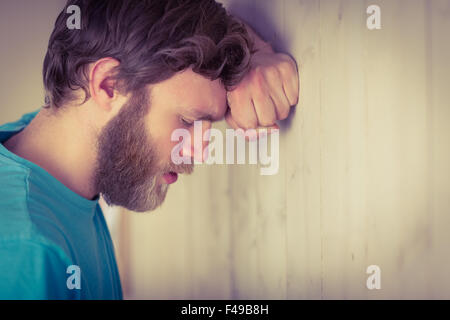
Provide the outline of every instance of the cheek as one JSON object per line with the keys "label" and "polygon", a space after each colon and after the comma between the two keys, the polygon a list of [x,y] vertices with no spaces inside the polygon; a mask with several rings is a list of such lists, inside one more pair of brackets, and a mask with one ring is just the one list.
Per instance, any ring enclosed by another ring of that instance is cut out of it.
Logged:
{"label": "cheek", "polygon": [[171,154],[173,149],[177,146],[178,142],[170,140],[173,132],[167,125],[167,127],[157,132],[150,132],[152,139],[153,149],[160,164],[160,165],[165,166],[171,161]]}
{"label": "cheek", "polygon": [[[151,137],[154,148],[153,148],[156,153],[156,156],[162,166],[166,166],[168,163],[172,163],[171,157],[173,149],[178,148],[182,139],[183,147],[186,148],[190,143],[189,139],[179,138],[177,140],[177,136],[179,132],[175,133],[175,131],[181,129],[185,132],[187,131],[192,137],[193,131],[181,125],[177,116],[172,113],[167,112],[161,113],[154,112],[149,118],[147,124],[147,134]],[[175,141],[172,141],[172,134],[174,134]]]}

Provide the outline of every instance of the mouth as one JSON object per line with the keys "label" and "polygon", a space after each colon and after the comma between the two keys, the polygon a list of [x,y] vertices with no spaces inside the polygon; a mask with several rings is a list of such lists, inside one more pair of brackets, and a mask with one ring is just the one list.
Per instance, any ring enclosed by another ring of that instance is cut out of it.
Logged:
{"label": "mouth", "polygon": [[178,175],[178,173],[172,171],[166,172],[168,173],[163,174],[163,178],[167,184],[171,184],[177,181]]}

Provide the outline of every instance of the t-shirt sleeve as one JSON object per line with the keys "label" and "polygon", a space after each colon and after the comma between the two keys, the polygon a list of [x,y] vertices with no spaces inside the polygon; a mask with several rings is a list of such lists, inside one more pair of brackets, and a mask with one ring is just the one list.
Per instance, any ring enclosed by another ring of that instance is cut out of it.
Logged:
{"label": "t-shirt sleeve", "polygon": [[10,241],[0,242],[0,299],[25,299],[29,300],[42,299],[79,299],[79,289],[68,289],[67,280],[72,275],[67,273],[67,268],[71,265],[67,257],[62,250],[58,250],[58,247],[52,246],[29,240],[16,240]]}

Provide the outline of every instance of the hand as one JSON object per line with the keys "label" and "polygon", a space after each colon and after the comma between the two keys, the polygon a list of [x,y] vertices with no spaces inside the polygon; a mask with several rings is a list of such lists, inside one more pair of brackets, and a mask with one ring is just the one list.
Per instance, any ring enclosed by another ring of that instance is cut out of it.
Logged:
{"label": "hand", "polygon": [[257,52],[252,58],[252,66],[249,72],[237,86],[231,91],[227,92],[227,99],[229,108],[225,116],[227,123],[234,129],[256,129],[267,128],[270,134],[270,129],[280,129],[275,121],[287,119],[290,111],[290,108],[298,103],[299,91],[299,80],[298,73],[295,61],[288,55],[281,53],[275,53],[271,52]]}

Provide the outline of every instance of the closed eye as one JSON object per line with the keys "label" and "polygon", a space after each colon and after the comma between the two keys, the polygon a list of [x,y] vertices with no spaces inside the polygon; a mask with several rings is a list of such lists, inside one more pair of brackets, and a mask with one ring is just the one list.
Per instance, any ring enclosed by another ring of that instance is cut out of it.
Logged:
{"label": "closed eye", "polygon": [[188,120],[182,117],[180,117],[180,122],[185,126],[189,127],[193,125],[193,121]]}

